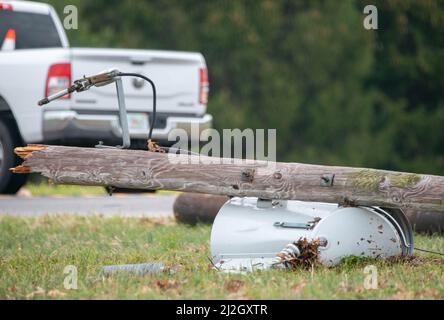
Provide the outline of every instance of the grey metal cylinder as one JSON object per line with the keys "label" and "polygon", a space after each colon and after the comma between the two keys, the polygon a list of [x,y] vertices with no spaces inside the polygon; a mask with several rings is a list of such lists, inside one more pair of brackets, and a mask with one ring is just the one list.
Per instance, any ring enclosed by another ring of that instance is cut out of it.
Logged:
{"label": "grey metal cylinder", "polygon": [[229,200],[228,196],[213,195],[207,194],[185,193],[181,193],[175,201],[173,208],[174,214],[177,221],[183,223],[193,225],[197,223],[212,223],[223,204]]}
{"label": "grey metal cylinder", "polygon": [[438,212],[428,211],[430,212],[424,211],[419,211],[408,209],[404,211],[413,227],[414,231],[425,234],[431,234],[435,233],[442,234],[444,233],[444,214]]}
{"label": "grey metal cylinder", "polygon": [[161,273],[164,269],[164,265],[161,263],[143,263],[141,264],[136,264],[116,265],[106,266],[102,267],[100,274],[104,276],[110,276],[119,273],[124,273],[131,274],[139,276],[143,276],[149,274]]}

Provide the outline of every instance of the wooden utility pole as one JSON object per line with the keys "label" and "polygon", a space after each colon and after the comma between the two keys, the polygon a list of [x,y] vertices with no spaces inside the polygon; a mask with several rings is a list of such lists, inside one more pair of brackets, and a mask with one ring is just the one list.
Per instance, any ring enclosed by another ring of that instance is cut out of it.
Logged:
{"label": "wooden utility pole", "polygon": [[234,196],[252,196],[267,199],[280,199],[339,203],[345,205],[354,205],[392,207],[399,207],[444,212],[444,177],[438,176],[359,168],[314,165],[294,163],[270,163],[259,161],[214,158],[202,156],[177,155],[144,151],[33,145],[16,149],[16,154],[25,159],[23,165],[12,169],[16,173],[38,172],[57,183],[67,184],[112,186],[122,188],[161,189]]}

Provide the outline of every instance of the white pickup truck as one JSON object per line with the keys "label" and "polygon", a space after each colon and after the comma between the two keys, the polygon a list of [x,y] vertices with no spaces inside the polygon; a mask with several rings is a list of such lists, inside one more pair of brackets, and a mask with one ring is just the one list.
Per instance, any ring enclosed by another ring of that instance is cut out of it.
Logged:
{"label": "white pickup truck", "polygon": [[[157,88],[157,114],[152,137],[161,143],[168,144],[168,135],[174,127],[190,130],[191,124],[198,124],[201,131],[212,126],[212,118],[206,111],[208,88],[207,68],[203,56],[199,53],[147,50],[70,48],[62,25],[53,7],[42,3],[23,1],[0,1],[0,193],[15,193],[25,182],[24,175],[13,175],[7,170],[17,164],[18,160],[13,154],[14,147],[30,143],[60,144],[82,146],[92,146],[100,140],[107,144],[119,144],[121,137],[115,88],[111,86],[96,88],[58,100],[42,108],[36,104],[41,98],[66,88],[73,80],[111,68],[116,68],[123,72],[132,72],[145,75],[153,80]],[[152,111],[152,90],[145,82],[123,77],[126,102],[130,122],[131,148],[144,147],[148,134],[149,118]]]}

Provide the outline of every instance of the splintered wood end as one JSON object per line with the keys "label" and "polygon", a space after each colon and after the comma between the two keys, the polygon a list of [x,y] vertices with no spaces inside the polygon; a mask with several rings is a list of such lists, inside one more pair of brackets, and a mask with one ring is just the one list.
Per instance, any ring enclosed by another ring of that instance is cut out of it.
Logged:
{"label": "splintered wood end", "polygon": [[18,174],[26,174],[31,173],[31,168],[27,166],[19,165],[19,166],[12,168],[8,169],[12,172]]}
{"label": "splintered wood end", "polygon": [[20,158],[25,160],[26,159],[35,151],[41,151],[45,149],[46,147],[42,145],[34,144],[30,144],[25,147],[18,147],[14,149],[15,154],[20,157]]}

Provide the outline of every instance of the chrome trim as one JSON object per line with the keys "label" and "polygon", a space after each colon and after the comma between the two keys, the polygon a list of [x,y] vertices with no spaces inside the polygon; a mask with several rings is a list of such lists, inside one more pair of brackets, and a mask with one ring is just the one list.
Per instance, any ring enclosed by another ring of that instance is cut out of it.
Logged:
{"label": "chrome trim", "polygon": [[[43,117],[43,128],[44,134],[48,134],[55,136],[63,131],[88,132],[97,132],[106,133],[113,137],[121,138],[122,132],[117,115],[99,114],[80,114],[72,110],[49,110],[44,112]],[[183,129],[190,135],[192,126],[198,126],[199,134],[204,130],[212,127],[212,123],[213,117],[208,114],[198,117],[174,116],[174,112],[166,120],[166,124],[165,128],[153,128],[153,138],[160,140],[167,140],[170,132],[174,129]],[[148,129],[140,130],[130,130],[130,134],[131,138],[140,139],[145,139],[148,135]],[[139,112],[128,112],[128,114],[141,113]]]}

